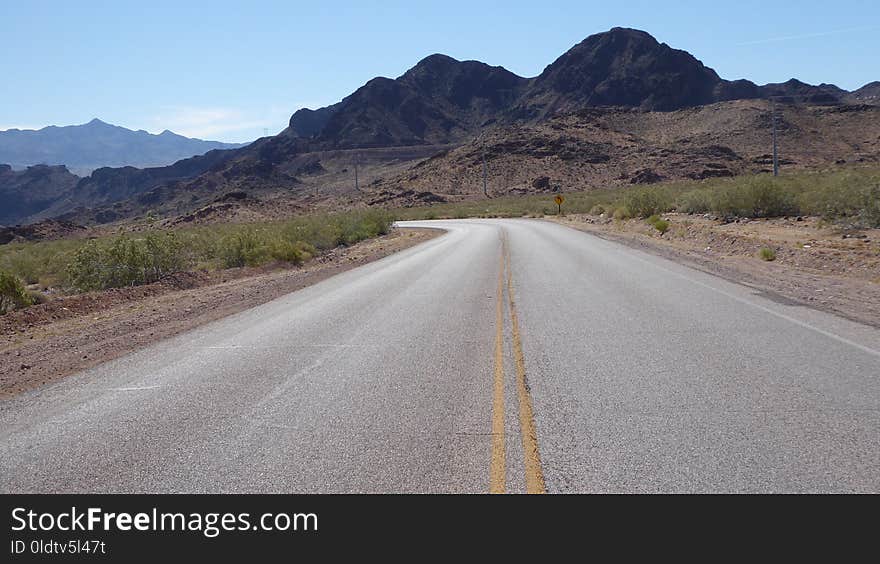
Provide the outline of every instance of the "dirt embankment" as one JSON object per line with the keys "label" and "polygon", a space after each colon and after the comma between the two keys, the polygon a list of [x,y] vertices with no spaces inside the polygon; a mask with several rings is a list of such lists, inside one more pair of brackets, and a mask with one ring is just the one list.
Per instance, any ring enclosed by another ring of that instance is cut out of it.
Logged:
{"label": "dirt embankment", "polygon": [[[659,254],[700,269],[792,301],[834,313],[862,323],[880,327],[880,229],[845,230],[825,224],[816,218],[762,219],[745,219],[728,223],[704,216],[671,213],[663,216],[669,221],[670,229],[663,235],[643,220],[614,221],[608,218],[585,215],[571,215],[556,220],[563,224]],[[761,260],[760,251],[765,247],[774,250],[775,259],[771,261]]]}
{"label": "dirt embankment", "polygon": [[390,234],[326,253],[300,267],[271,266],[208,272],[183,273],[154,284],[61,297],[44,304],[0,316],[0,400],[40,386],[217,319],[248,309],[353,268],[384,257],[439,235],[437,230],[394,229]]}

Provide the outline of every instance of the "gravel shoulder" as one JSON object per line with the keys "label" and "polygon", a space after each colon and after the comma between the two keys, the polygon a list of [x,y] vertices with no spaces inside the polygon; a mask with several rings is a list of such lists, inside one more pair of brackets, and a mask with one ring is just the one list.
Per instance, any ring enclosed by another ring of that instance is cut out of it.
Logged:
{"label": "gravel shoulder", "polygon": [[149,285],[60,297],[46,303],[0,316],[0,399],[6,399],[24,391],[36,388],[204,324],[267,302],[335,275],[410,247],[439,235],[441,231],[424,229],[395,229],[387,235],[326,253],[299,267],[276,265],[209,272],[189,272]]}
{"label": "gravel shoulder", "polygon": [[[748,219],[725,223],[710,217],[670,213],[662,216],[670,222],[670,230],[662,236],[643,220],[616,221],[608,218],[579,214],[550,219],[567,226],[669,258],[690,266],[754,288],[772,299],[785,303],[808,306],[876,327],[880,327],[880,229],[846,231],[825,224],[816,218]],[[771,248],[777,256],[773,261],[762,260],[758,254],[763,247]]]}

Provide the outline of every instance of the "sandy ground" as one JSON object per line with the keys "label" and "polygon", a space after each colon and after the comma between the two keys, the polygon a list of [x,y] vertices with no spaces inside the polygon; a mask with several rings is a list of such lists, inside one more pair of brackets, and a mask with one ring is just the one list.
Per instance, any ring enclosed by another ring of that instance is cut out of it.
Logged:
{"label": "sandy ground", "polygon": [[215,320],[264,303],[342,272],[389,255],[436,236],[440,231],[396,229],[388,235],[329,252],[299,267],[291,268],[278,265],[211,272],[184,273],[156,284],[61,297],[44,304],[0,316],[0,399],[53,382],[66,376]]}
{"label": "sandy ground", "polygon": [[[880,327],[880,229],[849,231],[825,224],[815,218],[754,220],[746,219],[731,223],[724,223],[710,217],[672,213],[663,215],[670,223],[670,230],[662,236],[643,220],[615,221],[607,218],[585,215],[572,215],[553,219],[566,225],[679,261],[694,267],[752,287],[782,301],[808,306],[831,312],[862,323]],[[772,261],[761,260],[759,253],[764,246],[776,251],[776,259]]]}

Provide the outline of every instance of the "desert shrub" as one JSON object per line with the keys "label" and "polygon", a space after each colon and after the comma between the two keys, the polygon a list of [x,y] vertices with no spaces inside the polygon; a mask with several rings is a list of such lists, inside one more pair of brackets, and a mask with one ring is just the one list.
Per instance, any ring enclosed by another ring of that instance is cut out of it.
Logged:
{"label": "desert shrub", "polygon": [[698,189],[685,192],[677,198],[675,207],[677,211],[685,213],[705,213],[712,210],[712,199],[711,194],[708,190],[702,189]]}
{"label": "desert shrub", "polygon": [[312,257],[316,251],[315,247],[307,243],[300,241],[293,242],[279,238],[271,242],[269,246],[269,256],[276,261],[287,262],[293,264],[300,264]]}
{"label": "desert shrub", "polygon": [[342,243],[343,236],[342,229],[337,223],[316,218],[311,218],[306,221],[291,222],[285,230],[285,237],[290,240],[300,240],[308,242],[321,251],[329,250],[338,246]]}
{"label": "desert shrub", "polygon": [[590,215],[598,216],[604,214],[606,210],[605,210],[604,206],[603,206],[599,204],[595,204],[590,210]]}
{"label": "desert shrub", "polygon": [[11,253],[4,262],[3,266],[18,277],[26,284],[34,284],[39,282],[41,269],[41,257],[35,253],[30,253],[21,252],[17,253]]}
{"label": "desert shrub", "polygon": [[614,219],[619,221],[628,219],[632,216],[630,212],[626,207],[618,207],[614,210],[613,217]]}
{"label": "desert shrub", "polygon": [[35,283],[78,291],[88,291],[156,282],[171,273],[193,268],[210,269],[260,265],[272,261],[300,264],[322,251],[388,233],[395,217],[387,210],[367,209],[332,214],[303,216],[286,221],[251,224],[217,224],[189,227],[171,231],[154,230],[146,233],[88,240],[72,239],[0,245],[0,269],[28,284]]}
{"label": "desert shrub", "polygon": [[143,249],[141,256],[144,283],[148,283],[159,280],[165,276],[185,269],[187,265],[182,252],[183,248],[183,243],[173,231],[164,234],[150,233],[143,239],[142,245]]}
{"label": "desert shrub", "polygon": [[773,177],[764,175],[744,179],[718,190],[712,196],[712,209],[724,216],[745,217],[777,217],[798,214],[799,210],[795,193]]}
{"label": "desert shrub", "polygon": [[296,219],[286,223],[282,229],[282,234],[285,239],[292,242],[299,241],[306,243],[319,250],[328,250],[341,245],[350,245],[363,240],[388,233],[395,219],[387,210],[375,210],[366,210]]}
{"label": "desert shrub", "polygon": [[31,305],[36,305],[45,303],[49,300],[46,295],[38,291],[27,290],[27,293],[30,299]]}
{"label": "desert shrub", "polygon": [[26,307],[33,304],[34,300],[27,291],[21,280],[14,276],[6,272],[0,271],[0,314],[4,314],[15,309]]}
{"label": "desert shrub", "polygon": [[243,228],[222,237],[219,243],[218,255],[223,268],[235,268],[247,266],[255,266],[267,261],[269,256],[269,249],[262,242],[257,230],[253,228]]}
{"label": "desert shrub", "polygon": [[873,183],[870,180],[854,174],[841,174],[824,183],[814,183],[800,195],[800,204],[806,213],[817,215],[827,220],[838,220],[864,227],[880,227],[880,178]]}
{"label": "desert shrub", "polygon": [[88,291],[102,288],[106,279],[103,252],[97,241],[92,240],[75,252],[73,258],[67,267],[69,284],[74,288],[81,291]]}
{"label": "desert shrub", "polygon": [[776,253],[774,249],[767,247],[762,247],[759,252],[760,258],[765,261],[774,261],[776,258]]}
{"label": "desert shrub", "polygon": [[69,284],[76,290],[87,291],[152,283],[171,273],[184,269],[186,264],[182,254],[182,243],[174,233],[157,234],[152,232],[143,238],[135,239],[123,235],[101,242],[94,240],[88,242],[76,251],[67,267]]}
{"label": "desert shrub", "polygon": [[84,244],[84,241],[70,239],[39,242],[17,243],[0,245],[0,269],[19,278],[26,284],[34,284],[38,283],[44,286],[64,286],[66,278],[66,266],[75,250]]}
{"label": "desert shrub", "polygon": [[653,215],[647,218],[646,222],[655,228],[661,235],[665,234],[668,230],[670,226],[669,222],[657,215]]}
{"label": "desert shrub", "polygon": [[[198,250],[192,262],[199,264],[212,260],[220,268],[230,268],[261,265],[271,261],[278,261],[299,264],[320,252],[332,249],[342,245],[350,245],[388,232],[394,220],[392,215],[384,210],[365,210],[332,214],[302,217],[283,222],[238,226],[210,227],[192,235]],[[216,230],[222,230],[222,236],[213,236]]]}
{"label": "desert shrub", "polygon": [[629,211],[632,216],[646,218],[653,215],[669,211],[674,207],[673,200],[669,192],[661,187],[654,186],[652,187],[636,188],[626,191],[623,197],[623,204]]}

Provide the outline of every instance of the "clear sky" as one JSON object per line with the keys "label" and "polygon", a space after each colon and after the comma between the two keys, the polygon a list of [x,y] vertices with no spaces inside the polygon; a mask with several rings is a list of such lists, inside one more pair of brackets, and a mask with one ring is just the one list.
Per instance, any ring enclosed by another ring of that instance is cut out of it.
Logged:
{"label": "clear sky", "polygon": [[591,34],[617,26],[640,28],[674,47],[687,50],[727,79],[746,78],[759,83],[783,81],[793,77],[812,83],[830,82],[850,90],[880,78],[880,0],[725,1],[523,1],[483,2],[476,0],[353,2],[135,0],[89,1],[0,0],[0,130],[84,123],[94,117],[126,127],[157,132],[167,129],[190,136],[227,141],[245,141],[283,129],[295,109],[333,104],[374,76],[397,77],[429,53],[441,52],[460,59],[475,59],[504,67],[523,76],[535,76],[564,51]]}

